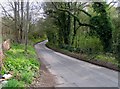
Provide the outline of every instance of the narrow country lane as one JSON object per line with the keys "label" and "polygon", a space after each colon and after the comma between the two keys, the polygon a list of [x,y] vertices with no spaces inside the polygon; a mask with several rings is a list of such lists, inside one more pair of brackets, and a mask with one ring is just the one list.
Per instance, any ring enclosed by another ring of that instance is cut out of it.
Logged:
{"label": "narrow country lane", "polygon": [[97,66],[86,62],[80,61],[76,59],[62,54],[54,51],[50,49],[48,49],[45,45],[46,41],[39,43],[35,45],[35,47],[37,51],[39,57],[46,66],[50,72],[56,76],[56,83],[57,81],[56,87],[118,87],[118,72],[111,70],[110,70],[106,68]]}

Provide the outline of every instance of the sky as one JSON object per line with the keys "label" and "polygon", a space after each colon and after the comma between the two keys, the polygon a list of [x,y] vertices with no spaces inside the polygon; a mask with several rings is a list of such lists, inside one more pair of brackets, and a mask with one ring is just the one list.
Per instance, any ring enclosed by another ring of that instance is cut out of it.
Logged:
{"label": "sky", "polygon": [[[29,0],[31,2],[37,2],[35,1],[40,2],[48,2],[53,1],[57,2],[60,1],[58,2],[63,1],[67,1],[65,0]],[[10,8],[7,6],[10,6],[6,4],[8,3],[6,2],[11,1],[13,2],[13,0],[0,0],[0,4],[1,2],[3,6],[7,8],[5,9],[9,8],[8,9]],[[75,1],[79,2],[78,1],[80,2],[83,1],[81,2],[85,1],[83,2],[93,1],[91,0],[66,0],[69,1]],[[108,4],[110,2],[113,1],[113,0],[105,0]],[[0,8],[0,15],[1,17],[2,8]],[[38,12],[43,13],[43,9],[42,9]],[[39,14],[39,18],[44,17],[42,15],[40,16]],[[103,1],[101,0],[93,0],[94,1]],[[23,0],[26,2],[27,0]],[[115,8],[117,5],[116,3]],[[116,0],[114,0],[114,1],[118,1]],[[16,0],[14,0],[14,1],[15,1]],[[12,13],[13,13],[13,12],[12,11]],[[36,18],[37,18],[37,17],[36,16]]]}
{"label": "sky", "polygon": [[[72,1],[83,2],[96,1],[96,2],[99,1],[104,1],[102,0],[29,0],[31,2],[36,2],[34,1],[43,2],[48,2],[52,1],[55,2],[59,2],[64,1],[62,2],[68,1],[68,2]],[[1,0],[0,1],[1,2],[8,2],[8,0]],[[114,1],[112,0],[104,0],[108,2]],[[15,0],[9,0],[10,1],[17,1]],[[27,0],[23,0],[26,2]],[[118,0],[113,0],[116,1]]]}

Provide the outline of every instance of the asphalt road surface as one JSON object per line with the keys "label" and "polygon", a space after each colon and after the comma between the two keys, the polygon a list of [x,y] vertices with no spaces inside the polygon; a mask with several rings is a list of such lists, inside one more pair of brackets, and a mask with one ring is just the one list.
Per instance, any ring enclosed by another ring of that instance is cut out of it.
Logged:
{"label": "asphalt road surface", "polygon": [[118,87],[118,72],[102,67],[98,66],[82,61],[76,59],[65,55],[54,51],[46,47],[45,44],[48,41],[44,41],[44,42],[39,43],[35,45],[35,47],[37,51],[39,57],[46,66],[51,73],[56,76],[56,82],[57,82],[55,87]]}

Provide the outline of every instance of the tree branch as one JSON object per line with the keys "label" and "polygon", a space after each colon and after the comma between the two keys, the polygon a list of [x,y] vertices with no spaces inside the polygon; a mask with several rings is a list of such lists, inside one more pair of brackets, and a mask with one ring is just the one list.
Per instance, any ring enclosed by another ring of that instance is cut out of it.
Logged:
{"label": "tree branch", "polygon": [[5,9],[1,4],[0,4],[2,8],[7,15],[14,20],[15,20]]}
{"label": "tree branch", "polygon": [[[108,4],[110,7],[107,9],[109,10],[118,2],[112,2]],[[110,4],[113,3],[113,5],[110,6]]]}
{"label": "tree branch", "polygon": [[[69,9],[72,10],[77,10],[82,12],[88,16],[91,17],[91,15],[87,12],[84,10],[77,8],[73,8],[75,9]],[[62,9],[60,8],[58,8],[54,3],[54,2],[51,3],[54,5],[55,9],[60,10]],[[80,4],[83,5],[87,3],[82,3],[84,4]]]}

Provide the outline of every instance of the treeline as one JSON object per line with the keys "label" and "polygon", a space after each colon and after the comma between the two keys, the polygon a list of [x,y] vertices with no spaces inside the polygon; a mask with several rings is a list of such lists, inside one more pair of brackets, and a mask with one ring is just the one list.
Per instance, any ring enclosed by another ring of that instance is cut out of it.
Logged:
{"label": "treeline", "polygon": [[2,9],[2,22],[1,20],[2,26],[2,33],[3,41],[7,39],[9,39],[14,43],[25,44],[25,51],[27,51],[27,45],[28,43],[32,43],[32,41],[37,42],[33,40],[36,40],[37,38],[37,40],[44,37],[45,39],[45,35],[43,31],[39,28],[40,24],[40,18],[37,18],[40,16],[40,12],[42,5],[42,3],[38,2],[29,2],[29,0],[26,1],[28,2],[26,2],[23,0],[20,0],[16,1],[10,1],[9,3],[9,1],[5,3],[1,3],[0,6]]}
{"label": "treeline", "polygon": [[108,4],[105,2],[82,3],[80,2],[63,2],[59,3],[53,2],[51,3],[46,3],[47,8],[46,6],[45,8],[47,16],[46,21],[43,23],[46,23],[47,27],[45,28],[47,31],[47,35],[49,42],[49,44],[54,45],[55,45],[60,48],[66,49],[73,52],[84,53],[91,54],[95,53],[98,54],[102,52],[103,53],[111,53],[119,56],[120,49],[119,46],[119,41],[120,31],[119,33],[120,27],[117,25],[120,23],[118,15],[119,14],[117,10],[119,10],[119,8],[117,8],[111,5],[112,3],[116,3],[114,2],[112,2]]}

